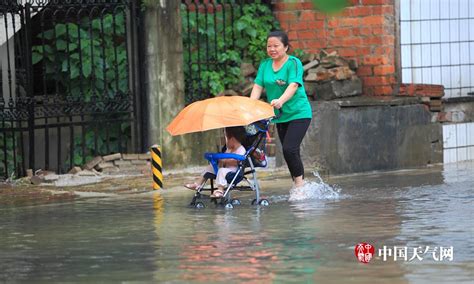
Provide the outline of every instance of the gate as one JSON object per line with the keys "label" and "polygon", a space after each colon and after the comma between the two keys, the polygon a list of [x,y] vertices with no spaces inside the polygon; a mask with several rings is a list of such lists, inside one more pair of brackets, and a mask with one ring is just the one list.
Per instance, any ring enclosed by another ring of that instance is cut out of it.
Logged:
{"label": "gate", "polygon": [[136,1],[126,0],[0,0],[0,92],[0,179],[15,176],[24,176],[27,169],[44,169],[64,173],[75,165],[81,165],[97,155],[142,150],[141,109],[140,75],[137,66],[139,56],[138,43],[140,11]]}

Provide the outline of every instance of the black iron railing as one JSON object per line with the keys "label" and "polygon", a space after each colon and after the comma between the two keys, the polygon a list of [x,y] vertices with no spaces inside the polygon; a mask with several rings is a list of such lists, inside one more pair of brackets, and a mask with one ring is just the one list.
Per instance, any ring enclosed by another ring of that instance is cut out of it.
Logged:
{"label": "black iron railing", "polygon": [[[194,101],[211,97],[236,83],[240,72],[240,64],[243,60],[254,61],[255,57],[248,56],[249,49],[260,49],[264,53],[264,45],[258,46],[249,46],[249,40],[253,37],[259,37],[264,39],[265,35],[257,34],[265,28],[265,34],[276,26],[268,19],[273,17],[269,1],[221,0],[182,0],[181,10],[184,51],[184,64],[186,103],[188,104]],[[252,16],[256,18],[265,19],[264,26],[252,26],[251,20]]]}
{"label": "black iron railing", "polygon": [[0,49],[2,64],[0,87],[2,94],[0,98],[0,178],[24,175],[26,169],[45,169],[64,172],[75,165],[82,165],[94,156],[115,152],[136,151],[142,148],[137,124],[140,116],[138,87],[139,79],[133,71],[137,61],[137,18],[140,10],[135,1],[117,0],[56,0],[50,1],[32,0],[22,1],[0,0],[0,34],[5,34],[0,39]]}

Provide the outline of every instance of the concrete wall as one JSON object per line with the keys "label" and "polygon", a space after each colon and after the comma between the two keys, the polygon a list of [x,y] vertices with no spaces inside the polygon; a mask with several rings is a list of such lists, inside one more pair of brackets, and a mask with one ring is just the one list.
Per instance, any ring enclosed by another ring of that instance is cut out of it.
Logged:
{"label": "concrete wall", "polygon": [[163,169],[177,168],[204,163],[203,153],[207,151],[215,151],[218,140],[219,132],[211,131],[172,137],[165,129],[175,116],[184,106],[184,76],[182,68],[183,64],[183,51],[181,31],[180,1],[145,1],[145,37],[146,50],[145,61],[142,68],[146,68],[145,88],[148,96],[148,129],[146,129],[148,138],[147,146],[157,144],[162,146]]}
{"label": "concrete wall", "polygon": [[333,174],[352,173],[379,170],[389,170],[425,166],[429,164],[442,162],[442,138],[441,123],[431,123],[431,115],[421,104],[389,103],[370,104],[362,103],[355,104],[349,100],[344,101],[312,102],[313,112],[313,120],[302,145],[302,156],[308,172],[315,168]]}

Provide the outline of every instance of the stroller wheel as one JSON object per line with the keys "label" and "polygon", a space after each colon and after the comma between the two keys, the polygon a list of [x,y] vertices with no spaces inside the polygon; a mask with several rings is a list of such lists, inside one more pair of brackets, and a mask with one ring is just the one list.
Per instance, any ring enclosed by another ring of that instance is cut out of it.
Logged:
{"label": "stroller wheel", "polygon": [[206,208],[205,207],[205,206],[202,202],[198,202],[195,204],[195,208],[200,209]]}
{"label": "stroller wheel", "polygon": [[235,207],[231,204],[233,203],[227,203],[225,206],[226,209],[232,209]]}
{"label": "stroller wheel", "polygon": [[241,205],[241,203],[239,199],[232,199],[230,203],[233,205]]}
{"label": "stroller wheel", "polygon": [[255,199],[253,199],[251,203],[251,205],[256,205],[257,204],[257,200]]}
{"label": "stroller wheel", "polygon": [[262,199],[259,201],[259,205],[264,206],[269,206],[269,201],[266,199]]}

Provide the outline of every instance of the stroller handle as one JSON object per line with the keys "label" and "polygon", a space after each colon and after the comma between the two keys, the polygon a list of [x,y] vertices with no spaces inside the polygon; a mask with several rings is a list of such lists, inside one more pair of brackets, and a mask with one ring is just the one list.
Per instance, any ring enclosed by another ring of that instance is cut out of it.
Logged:
{"label": "stroller handle", "polygon": [[269,120],[273,120],[278,119],[283,115],[283,111],[280,107],[280,109],[277,110],[279,110],[278,114],[274,116],[274,117]]}

